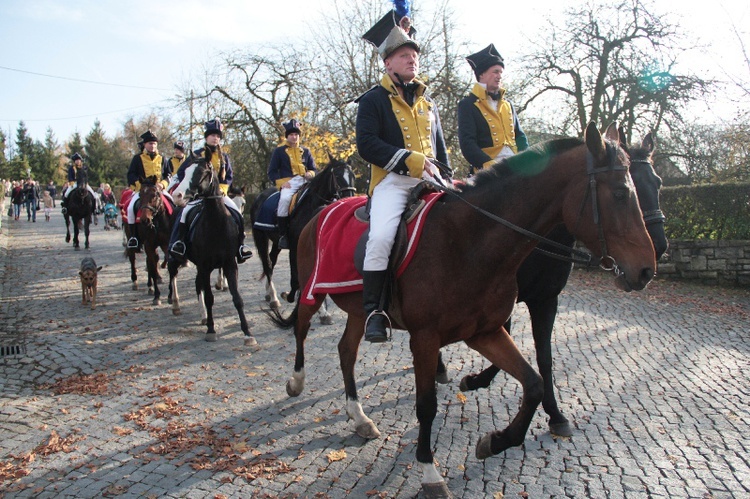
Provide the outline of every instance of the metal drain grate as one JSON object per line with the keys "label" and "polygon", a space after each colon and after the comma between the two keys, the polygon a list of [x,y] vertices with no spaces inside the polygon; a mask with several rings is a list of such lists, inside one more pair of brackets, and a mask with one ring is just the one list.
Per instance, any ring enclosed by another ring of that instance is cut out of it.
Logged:
{"label": "metal drain grate", "polygon": [[26,349],[25,345],[0,345],[0,357],[19,355],[26,354]]}

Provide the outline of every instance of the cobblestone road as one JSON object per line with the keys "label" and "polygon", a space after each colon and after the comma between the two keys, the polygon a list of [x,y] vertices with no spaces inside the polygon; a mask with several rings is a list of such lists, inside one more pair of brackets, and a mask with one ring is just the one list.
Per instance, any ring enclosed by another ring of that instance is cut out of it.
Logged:
{"label": "cobblestone road", "polygon": [[[406,335],[398,332],[390,344],[363,346],[357,372],[364,409],[384,435],[370,442],[357,437],[345,415],[343,387],[335,348],[344,320],[337,312],[332,326],[315,326],[307,342],[307,389],[299,398],[288,399],[284,385],[292,370],[294,348],[289,332],[277,330],[263,315],[258,262],[255,258],[240,267],[241,288],[259,349],[245,348],[232,302],[226,292],[217,296],[219,342],[205,343],[189,268],[182,273],[183,316],[175,318],[166,304],[155,308],[144,291],[145,273],[140,259],[141,291],[132,291],[120,233],[92,227],[92,250],[76,252],[63,242],[64,228],[58,212],[51,222],[4,221],[0,242],[2,302],[0,312],[0,363],[0,497],[416,497],[421,476],[414,459],[417,434],[412,370]],[[483,369],[487,364],[464,345],[453,345],[443,351],[454,382],[438,387],[439,410],[433,434],[436,457],[455,497],[684,497],[707,498],[750,497],[750,350],[750,293],[657,281],[643,294],[617,292],[607,275],[576,271],[561,301],[554,345],[556,382],[563,411],[575,422],[575,435],[570,439],[553,438],[547,430],[546,417],[540,408],[523,446],[480,463],[474,456],[475,443],[487,431],[505,426],[518,409],[520,385],[500,375],[491,389],[461,395],[457,385],[462,376]],[[98,309],[81,307],[77,266],[84,255],[92,255],[101,266]],[[527,312],[522,305],[514,312],[515,336],[527,358],[534,359]]]}

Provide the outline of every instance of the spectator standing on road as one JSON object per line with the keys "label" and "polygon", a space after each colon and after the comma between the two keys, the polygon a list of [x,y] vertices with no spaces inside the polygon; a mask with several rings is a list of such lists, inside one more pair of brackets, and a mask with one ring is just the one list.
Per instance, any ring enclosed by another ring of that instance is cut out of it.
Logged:
{"label": "spectator standing on road", "polygon": [[49,192],[53,204],[52,208],[56,207],[55,197],[56,195],[56,187],[53,180],[50,180],[46,188],[46,191]]}
{"label": "spectator standing on road", "polygon": [[51,218],[51,211],[54,206],[54,201],[50,194],[49,190],[45,190],[43,194],[43,205],[45,220],[49,222]]}
{"label": "spectator standing on road", "polygon": [[23,189],[25,200],[27,216],[27,221],[36,222],[36,214],[39,202],[39,192],[38,188],[33,180],[29,178],[26,182]]}
{"label": "spectator standing on road", "polygon": [[13,204],[14,216],[14,220],[19,220],[21,210],[21,206],[24,202],[24,194],[22,184],[18,181],[14,181],[12,190],[11,199]]}

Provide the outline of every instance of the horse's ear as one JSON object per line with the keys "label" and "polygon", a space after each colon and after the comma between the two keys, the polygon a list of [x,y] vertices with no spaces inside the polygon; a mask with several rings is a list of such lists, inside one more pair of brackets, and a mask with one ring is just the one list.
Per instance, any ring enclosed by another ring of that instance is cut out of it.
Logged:
{"label": "horse's ear", "polygon": [[329,163],[333,163],[335,162],[335,158],[334,157],[329,150],[328,152],[327,150],[327,154],[329,159]]}
{"label": "horse's ear", "polygon": [[656,146],[654,137],[653,136],[652,132],[649,132],[644,138],[642,142],[641,147],[647,150],[649,154],[649,155],[654,151]]}
{"label": "horse's ear", "polygon": [[585,133],[585,141],[587,148],[592,154],[596,158],[600,159],[603,158],[606,150],[606,146],[601,135],[594,122],[592,120],[587,127]]}
{"label": "horse's ear", "polygon": [[617,123],[616,121],[610,124],[606,129],[604,134],[605,138],[620,145],[621,141]]}
{"label": "horse's ear", "polygon": [[620,147],[627,152],[628,150],[628,145],[624,128],[621,124],[618,128],[619,140]]}

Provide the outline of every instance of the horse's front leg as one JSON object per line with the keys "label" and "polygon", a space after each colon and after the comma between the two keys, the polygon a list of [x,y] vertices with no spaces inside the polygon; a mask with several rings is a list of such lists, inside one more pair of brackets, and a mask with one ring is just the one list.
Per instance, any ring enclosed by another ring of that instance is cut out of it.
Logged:
{"label": "horse's front leg", "polygon": [[292,378],[287,381],[286,388],[287,394],[291,397],[299,396],[303,392],[305,381],[304,350],[304,343],[308,334],[312,317],[313,317],[323,298],[316,295],[316,302],[312,305],[305,305],[298,302],[292,317],[295,317],[294,331],[296,346],[295,361],[294,370]]}
{"label": "horse's front leg", "polygon": [[416,456],[422,471],[422,479],[421,483],[426,498],[452,497],[442,476],[435,465],[431,444],[431,431],[433,422],[437,412],[436,377],[440,343],[430,340],[436,337],[433,331],[422,334],[411,332],[410,345],[414,361],[414,370],[416,385],[416,410],[419,428]]}
{"label": "horse's front leg", "polygon": [[66,215],[64,218],[66,226],[66,232],[65,243],[69,243],[71,239],[70,228],[70,218]]}
{"label": "horse's front leg", "polygon": [[510,336],[503,326],[498,332],[481,333],[466,341],[467,345],[487,358],[494,365],[508,373],[522,384],[523,394],[521,406],[518,413],[511,422],[504,430],[489,432],[480,439],[476,447],[476,455],[478,459],[483,459],[499,453],[513,446],[518,446],[523,443],[530,424],[537,408],[543,397],[543,382],[540,375],[536,373],[520,352]]}
{"label": "horse's front leg", "polygon": [[130,249],[126,249],[127,255],[130,263],[131,271],[131,277],[132,287],[131,285],[132,290],[138,290],[137,276],[136,263],[136,258],[135,251]]}
{"label": "horse's front leg", "polygon": [[74,228],[73,237],[73,245],[74,249],[78,250],[80,249],[79,238],[79,223],[74,218],[73,221],[73,230]]}
{"label": "horse's front leg", "polygon": [[[500,369],[493,365],[491,365],[477,374],[471,374],[464,377],[461,381],[459,387],[461,391],[473,391],[482,388],[488,388],[494,379],[500,371]],[[511,332],[512,319],[510,317],[504,325],[506,331]]]}
{"label": "horse's front leg", "polygon": [[89,244],[90,224],[90,220],[91,219],[88,218],[84,219],[84,229],[85,245],[85,249],[89,249]]}
{"label": "horse's front leg", "polygon": [[249,330],[249,326],[244,311],[244,303],[239,291],[238,284],[238,270],[236,262],[232,259],[231,263],[225,265],[223,273],[226,279],[230,293],[232,297],[233,303],[238,313],[242,331],[245,337],[244,345],[249,346],[257,346],[257,341]]}
{"label": "horse's front leg", "polygon": [[179,270],[179,264],[169,259],[168,265],[169,279],[169,288],[168,303],[172,305],[172,311],[173,315],[181,315],[181,311],[179,302],[180,300],[177,285],[177,277]]}
{"label": "horse's front leg", "polygon": [[341,371],[343,376],[346,396],[346,410],[348,417],[354,421],[356,433],[363,438],[370,439],[378,438],[381,434],[372,420],[365,415],[358,397],[354,369],[358,354],[358,350],[364,331],[364,317],[349,314],[344,334],[338,344]]}
{"label": "horse's front leg", "polygon": [[573,436],[573,428],[569,421],[560,410],[555,395],[554,381],[552,371],[553,366],[551,342],[553,330],[558,308],[558,294],[553,297],[538,301],[527,301],[532,328],[539,371],[544,381],[544,393],[542,404],[545,411],[549,416],[549,429],[552,434],[565,437]]}
{"label": "horse's front leg", "polygon": [[155,306],[161,306],[160,297],[160,290],[158,286],[158,257],[156,254],[156,248],[148,246],[149,247],[144,246],[147,257],[147,267],[149,276],[149,280],[153,286],[153,293],[154,297],[152,303]]}
{"label": "horse's front leg", "polygon": [[199,302],[201,299],[201,293],[206,313],[205,322],[207,328],[207,332],[205,338],[207,342],[214,342],[217,340],[217,336],[214,324],[212,309],[214,302],[214,297],[211,288],[210,269],[205,270],[198,266],[196,278],[196,287],[198,294]]}

